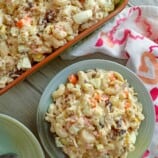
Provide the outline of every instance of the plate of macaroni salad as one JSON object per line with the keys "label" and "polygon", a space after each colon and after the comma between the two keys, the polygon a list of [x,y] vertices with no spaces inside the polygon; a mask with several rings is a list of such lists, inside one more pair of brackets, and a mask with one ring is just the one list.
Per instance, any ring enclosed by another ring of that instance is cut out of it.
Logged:
{"label": "plate of macaroni salad", "polygon": [[[121,11],[125,5],[127,0],[60,0],[1,0],[0,3],[0,89],[5,88],[8,84],[14,80],[24,72],[32,68],[33,66],[42,61],[51,54],[56,53],[56,56],[69,46],[70,46],[82,38],[75,39],[79,34],[87,30],[82,36],[85,36],[94,31],[98,27],[105,22],[106,22],[106,18],[110,19],[117,12]],[[57,49],[62,47],[62,50],[56,52]],[[96,23],[96,27],[90,29],[90,27],[95,25]],[[53,59],[55,57],[55,55],[49,58]],[[116,10],[116,12],[111,12]],[[31,71],[35,71],[34,69]],[[32,72],[30,71],[28,74]]]}
{"label": "plate of macaroni salad", "polygon": [[[154,112],[151,100],[146,89],[138,78],[129,70],[123,66],[113,62],[104,60],[94,59],[79,62],[68,67],[57,75],[48,85],[41,98],[39,105],[37,122],[38,124],[38,129],[41,140],[48,154],[53,158],[63,158],[65,154],[70,158],[126,158],[141,157],[143,153],[149,145],[152,135],[154,127]],[[148,129],[147,125],[152,127]]]}

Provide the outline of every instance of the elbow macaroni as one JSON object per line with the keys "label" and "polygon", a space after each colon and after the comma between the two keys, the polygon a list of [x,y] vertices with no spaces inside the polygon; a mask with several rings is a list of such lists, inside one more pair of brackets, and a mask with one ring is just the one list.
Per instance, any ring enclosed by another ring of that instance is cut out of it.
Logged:
{"label": "elbow macaroni", "polygon": [[[94,24],[99,20],[107,16],[109,11],[113,10],[116,4],[116,0],[86,0],[82,1],[78,0],[0,0],[0,61],[3,61],[5,63],[0,65],[0,82],[5,84],[0,84],[0,88],[4,88],[15,76],[19,76],[20,72],[32,67],[35,62],[39,62],[45,58],[48,54],[53,52],[53,50],[65,45],[68,41],[72,40],[76,36],[82,31],[88,28]],[[7,68],[12,66],[5,62],[5,59],[8,56],[12,58],[14,62],[14,66],[12,71]],[[25,56],[25,60],[22,60],[23,56]]]}
{"label": "elbow macaroni", "polygon": [[65,84],[61,84],[57,90],[53,92],[52,98],[53,102],[50,106],[47,113],[45,118],[50,124],[50,131],[56,134],[55,138],[57,146],[62,148],[65,153],[71,158],[90,158],[94,157],[101,158],[105,157],[112,158],[120,157],[123,158],[127,158],[129,152],[133,151],[135,149],[135,145],[136,139],[140,125],[144,118],[142,111],[142,105],[139,101],[134,90],[127,82],[120,73],[113,71],[107,71],[100,69],[94,70],[80,71],[76,73],[77,78],[77,82],[72,84],[70,79]]}

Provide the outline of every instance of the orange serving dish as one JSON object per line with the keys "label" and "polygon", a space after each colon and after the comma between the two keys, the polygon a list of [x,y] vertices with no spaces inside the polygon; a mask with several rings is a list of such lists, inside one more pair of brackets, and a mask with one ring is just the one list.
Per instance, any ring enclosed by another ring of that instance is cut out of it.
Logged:
{"label": "orange serving dish", "polygon": [[124,9],[128,2],[128,0],[121,0],[120,2],[115,9],[115,10],[110,13],[109,14],[109,15],[98,22],[89,28],[87,29],[82,32],[72,40],[67,43],[63,46],[54,51],[53,53],[49,55],[44,59],[40,62],[33,65],[32,68],[29,69],[24,72],[18,77],[11,82],[5,87],[1,89],[0,90],[0,95],[1,95],[17,84],[31,74],[36,71],[43,66],[60,54],[65,50],[76,43],[81,40],[88,35],[100,27],[104,24],[109,20],[119,13],[120,11]]}

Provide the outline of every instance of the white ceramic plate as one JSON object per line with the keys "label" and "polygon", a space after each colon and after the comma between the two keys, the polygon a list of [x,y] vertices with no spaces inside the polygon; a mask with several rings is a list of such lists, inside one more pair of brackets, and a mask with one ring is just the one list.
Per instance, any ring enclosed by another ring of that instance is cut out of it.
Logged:
{"label": "white ceramic plate", "polygon": [[38,141],[29,129],[27,128],[21,123],[15,119],[7,115],[1,114],[0,115],[0,156],[1,154],[10,153],[16,153],[18,156],[18,158],[43,158],[45,157],[42,149]]}
{"label": "white ceramic plate", "polygon": [[55,146],[55,144],[53,136],[49,131],[50,126],[44,119],[46,113],[51,102],[52,102],[51,97],[51,93],[57,89],[60,83],[65,83],[69,74],[75,73],[80,70],[83,70],[99,68],[107,70],[113,70],[118,72],[123,75],[130,85],[134,87],[135,91],[138,93],[138,97],[140,101],[143,105],[143,113],[145,116],[145,120],[143,121],[139,130],[139,134],[137,137],[136,145],[136,149],[135,151],[130,153],[128,157],[129,158],[140,158],[145,150],[147,149],[151,141],[151,140],[153,133],[155,121],[155,115],[154,110],[151,99],[146,89],[142,83],[137,77],[134,73],[124,66],[121,65],[114,62],[103,60],[97,59],[93,59],[91,60],[87,60],[79,62],[69,66],[57,74],[50,82],[43,93],[43,94],[40,100],[38,109],[37,118],[37,122],[39,135],[42,143],[45,149],[50,156],[52,158],[63,158],[65,157],[62,151]]}

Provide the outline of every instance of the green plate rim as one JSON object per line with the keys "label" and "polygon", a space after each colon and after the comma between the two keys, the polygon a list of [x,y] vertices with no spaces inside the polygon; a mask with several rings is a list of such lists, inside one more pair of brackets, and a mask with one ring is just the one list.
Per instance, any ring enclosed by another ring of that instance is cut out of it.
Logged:
{"label": "green plate rim", "polygon": [[39,158],[45,158],[45,156],[42,148],[39,142],[35,136],[26,126],[16,119],[6,114],[4,114],[0,113],[0,120],[3,120],[14,124],[14,126],[15,126],[22,130],[25,134],[25,135],[31,139],[34,147],[37,147],[35,148],[39,151],[39,155],[41,155],[41,157]]}
{"label": "green plate rim", "polygon": [[[150,109],[152,114],[150,122],[154,124],[152,126],[149,130],[151,131],[151,133],[150,137],[146,140],[147,142],[144,151],[150,146],[151,142],[151,141],[153,137],[155,126],[155,115],[153,103],[150,95],[146,88],[142,82],[140,78],[138,78],[136,74],[131,70],[123,65],[120,64],[113,61],[102,59],[87,59],[89,60],[84,60],[77,62],[65,67],[65,68],[60,71],[54,76],[52,78],[44,90],[39,102],[37,113],[37,117],[36,122],[37,120],[37,126],[39,137],[43,146],[45,150],[51,158],[55,158],[45,145],[44,138],[42,136],[41,132],[42,128],[39,125],[39,119],[40,121],[44,121],[44,118],[41,120],[40,115],[40,111],[39,109],[41,105],[42,107],[42,101],[44,97],[48,95],[48,94],[45,93],[49,90],[49,87],[56,79],[61,77],[61,74],[64,74],[66,70],[66,72],[67,76],[72,73],[73,69],[74,69],[78,66],[83,65],[87,63],[89,63],[86,65],[88,65],[93,62],[97,63],[96,62],[100,63],[105,62],[108,64],[111,64],[127,71],[127,72],[132,74],[136,78],[139,83],[140,81],[141,86],[144,87],[144,91],[147,95],[148,93],[148,101],[149,101],[151,105],[151,109]],[[80,70],[84,70],[89,69],[91,68],[87,68],[83,69],[83,68]],[[140,153],[139,156],[141,157],[143,153]],[[91,69],[93,69],[92,67]],[[132,155],[132,152],[131,153]]]}

